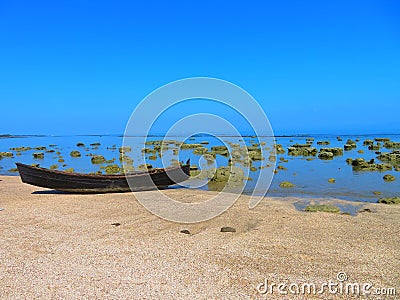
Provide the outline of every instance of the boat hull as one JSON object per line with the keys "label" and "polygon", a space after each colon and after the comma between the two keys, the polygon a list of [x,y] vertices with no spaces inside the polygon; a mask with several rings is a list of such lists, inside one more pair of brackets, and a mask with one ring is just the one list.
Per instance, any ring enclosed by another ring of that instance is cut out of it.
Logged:
{"label": "boat hull", "polygon": [[184,181],[189,178],[190,172],[190,162],[182,166],[163,169],[155,169],[143,172],[139,172],[127,174],[113,175],[106,175],[71,173],[31,166],[19,163],[16,163],[22,182],[36,186],[62,191],[76,193],[106,193],[121,192],[149,190],[166,187]]}

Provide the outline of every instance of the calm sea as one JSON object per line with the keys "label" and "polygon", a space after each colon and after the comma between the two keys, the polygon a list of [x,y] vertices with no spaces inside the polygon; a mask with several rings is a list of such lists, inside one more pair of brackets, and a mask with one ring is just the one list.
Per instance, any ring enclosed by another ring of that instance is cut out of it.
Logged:
{"label": "calm sea", "polygon": [[[276,143],[282,145],[286,150],[289,146],[297,143],[302,144],[306,143],[306,138],[315,138],[312,146],[318,149],[325,147],[343,147],[347,139],[357,140],[357,148],[350,151],[344,151],[344,155],[335,157],[331,160],[322,160],[317,157],[311,160],[301,156],[290,156],[286,153],[277,155],[277,160],[276,164],[284,166],[286,170],[278,170],[274,177],[267,196],[333,197],[353,201],[376,202],[379,197],[387,197],[400,196],[400,174],[394,170],[382,172],[376,171],[353,171],[351,166],[346,163],[347,158],[363,158],[367,160],[374,159],[378,162],[375,152],[362,144],[364,140],[379,137],[386,137],[395,142],[400,142],[400,135],[341,135],[342,141],[338,141],[336,135],[299,135],[292,136],[276,137]],[[81,136],[26,136],[4,137],[0,139],[0,152],[13,152],[14,156],[10,158],[4,156],[0,161],[0,175],[19,175],[15,170],[15,162],[21,162],[27,164],[38,164],[42,167],[48,168],[52,165],[57,165],[59,170],[74,168],[75,172],[89,173],[99,171],[101,165],[92,165],[90,154],[101,154],[108,160],[116,158],[114,163],[120,165],[118,148],[122,146],[123,136],[112,135],[94,136],[83,135]],[[209,142],[203,146],[210,149],[212,146],[223,145],[224,142],[238,143],[239,137],[220,137],[220,140],[206,135],[192,137],[187,143]],[[191,157],[192,163],[199,165],[199,156],[194,154],[192,149],[180,151],[179,158],[183,161]],[[129,155],[134,161],[134,167],[140,159],[143,146],[138,144]],[[256,178],[259,167],[271,162],[267,160],[253,162],[254,170],[249,176]],[[225,156],[217,155],[216,161],[218,166],[227,166],[228,160]],[[289,181],[296,185],[292,188],[284,189],[278,185],[284,181]],[[397,181],[385,182],[382,177],[386,174],[391,174],[397,177]],[[245,136],[244,140],[247,146],[257,142],[257,138]],[[162,167],[161,158],[147,161],[155,167]],[[253,191],[254,186],[250,180],[246,185],[244,193],[249,193]],[[23,146],[32,148],[31,150],[18,152],[9,149]],[[71,157],[69,152],[76,150],[81,152],[82,156],[77,158]],[[33,153],[44,152],[44,159],[33,158]],[[317,141],[329,141],[330,145],[317,145]],[[163,137],[149,137],[148,140],[159,140]],[[333,183],[327,182],[329,178],[333,178],[337,181]],[[46,150],[36,150],[35,147],[46,147]],[[86,147],[78,147],[76,143],[83,143]],[[392,150],[381,148],[381,152],[389,152]],[[89,146],[94,143],[100,143],[100,146]],[[209,189],[207,184],[200,189]],[[179,136],[173,139],[183,141]],[[379,191],[382,195],[377,195],[373,192]],[[288,162],[280,161],[281,156]],[[59,158],[65,159],[61,164]],[[365,152],[359,153],[359,149]]]}

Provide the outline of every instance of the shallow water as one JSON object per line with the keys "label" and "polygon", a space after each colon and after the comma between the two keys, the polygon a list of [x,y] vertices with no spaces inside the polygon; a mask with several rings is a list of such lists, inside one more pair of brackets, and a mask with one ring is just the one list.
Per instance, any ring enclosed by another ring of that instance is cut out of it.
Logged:
{"label": "shallow water", "polygon": [[[356,158],[361,157],[367,160],[374,158],[377,162],[375,151],[368,150],[368,146],[363,146],[363,140],[378,137],[387,137],[396,142],[400,142],[400,135],[361,135],[341,136],[344,141],[338,141],[335,135],[308,135],[306,136],[298,136],[276,137],[276,143],[281,144],[286,151],[289,146],[297,143],[302,144],[306,143],[306,138],[311,137],[315,139],[312,145],[318,149],[326,147],[343,147],[347,139],[360,140],[357,144],[357,148],[350,151],[344,151],[344,155],[335,157],[331,160],[322,160],[317,157],[310,161],[301,156],[290,156],[286,153],[277,155],[276,166],[283,165],[288,170],[278,170],[274,177],[267,196],[334,197],[351,201],[376,202],[379,197],[388,197],[399,196],[400,190],[400,174],[394,170],[382,172],[376,171],[353,171],[351,166],[346,163],[347,158]],[[118,148],[122,146],[123,138],[117,135],[91,136],[48,136],[6,137],[0,139],[0,152],[5,151],[13,152],[14,157],[10,158],[4,157],[0,160],[0,175],[19,175],[14,169],[16,162],[35,164],[48,168],[52,165],[58,165],[59,170],[74,168],[75,172],[87,173],[99,171],[101,165],[92,164],[90,154],[101,154],[108,160],[116,158],[115,163],[121,166]],[[202,145],[210,149],[212,146],[221,145],[228,141],[237,143],[240,137],[223,137],[219,140],[209,136],[195,136],[185,142],[190,143],[199,143],[203,141],[208,141],[209,145]],[[130,144],[134,145],[131,153],[127,153],[134,161],[135,168],[141,161],[142,138],[131,137]],[[190,157],[192,163],[200,166],[199,155],[194,155],[192,149],[179,151],[179,160],[184,161]],[[252,165],[256,167],[257,171],[248,173],[250,178],[257,178],[259,171],[258,167],[271,164],[267,159],[262,161],[254,161]],[[22,146],[33,148],[43,146],[48,150],[54,150],[54,152],[46,152],[46,150],[11,151],[10,148]],[[227,166],[228,158],[217,154],[216,166]],[[248,181],[243,192],[249,194],[253,192],[255,181]],[[146,160],[155,167],[163,167],[163,163],[159,156],[154,160]],[[382,177],[386,174],[392,174],[398,178],[392,182],[385,182]],[[290,181],[296,185],[292,188],[282,188],[278,185],[284,181]],[[72,158],[69,153],[75,149],[81,152],[82,156],[78,158]],[[44,152],[44,159],[36,159],[31,155],[37,152]],[[253,137],[245,137],[244,142],[248,145],[258,140]],[[162,155],[167,162],[172,155],[167,151]],[[317,141],[328,140],[330,145],[317,145]],[[92,143],[100,143],[99,148],[88,146]],[[147,140],[160,140],[162,137],[151,137]],[[84,143],[86,147],[76,147],[78,142]],[[280,162],[279,157],[284,157],[289,162]],[[328,178],[335,178],[336,183],[329,183]],[[203,185],[200,189],[210,189],[209,185]],[[386,152],[392,150],[383,148],[379,151]],[[373,191],[379,191],[382,195],[375,195]],[[57,162],[60,157],[64,159],[63,163]],[[361,154],[357,152],[360,148],[365,152]],[[179,137],[174,137],[175,140],[184,141]],[[255,190],[255,194],[263,192]],[[262,136],[259,141],[263,140]]]}

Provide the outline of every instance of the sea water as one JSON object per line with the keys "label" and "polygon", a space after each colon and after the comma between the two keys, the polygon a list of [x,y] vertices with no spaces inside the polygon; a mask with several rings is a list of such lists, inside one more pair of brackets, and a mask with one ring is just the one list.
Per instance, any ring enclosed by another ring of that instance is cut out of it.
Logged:
{"label": "sea water", "polygon": [[[379,137],[386,137],[395,142],[400,142],[400,135],[341,135],[342,141],[338,141],[337,135],[298,135],[275,137],[276,143],[282,145],[285,150],[293,144],[306,144],[306,138],[315,138],[312,147],[318,148],[343,147],[347,139],[358,140],[356,148],[330,160],[321,160],[316,156],[311,160],[301,156],[291,156],[286,153],[277,155],[276,166],[281,165],[287,169],[278,171],[274,176],[270,187],[267,196],[321,197],[332,197],[351,201],[376,202],[379,197],[389,197],[400,196],[400,174],[394,170],[381,172],[377,171],[353,171],[352,167],[346,163],[346,158],[363,158],[367,160],[374,159],[378,163],[376,150],[368,150],[368,146],[363,145],[363,140]],[[3,136],[0,140],[0,152],[13,152],[13,158],[3,157],[0,161],[0,175],[17,175],[15,163],[38,164],[42,167],[48,168],[53,165],[57,165],[59,171],[73,167],[75,172],[86,173],[101,171],[101,165],[91,164],[91,155],[102,155],[108,160],[116,159],[113,163],[121,166],[119,149],[122,145],[124,138],[120,135],[79,135],[77,136]],[[213,146],[223,145],[227,142],[237,143],[242,138],[229,136],[224,136],[217,138],[205,135],[195,135],[184,142],[191,143],[209,142],[202,145],[209,149]],[[143,137],[130,137],[130,145],[134,145],[132,152],[126,154],[133,158],[136,169],[142,157]],[[199,155],[193,154],[193,149],[179,151],[179,160],[184,161],[190,158],[192,163],[199,165]],[[249,178],[257,178],[260,167],[272,163],[266,160],[255,161],[251,164],[258,170],[249,173]],[[265,192],[254,190],[255,181],[248,181],[242,193],[249,194],[262,194]],[[150,163],[154,167],[167,167],[163,164],[166,160],[156,156],[149,160],[148,154],[146,163]],[[216,167],[228,166],[228,158],[217,154],[216,159]],[[264,138],[243,137],[243,141],[247,146],[260,141]],[[382,178],[386,174],[391,174],[397,177],[396,181],[386,182]],[[279,184],[285,181],[291,182],[296,185],[291,188],[281,188]],[[9,149],[23,146],[33,148],[27,151],[13,151]],[[71,157],[70,152],[74,150],[80,151],[81,157]],[[44,153],[44,159],[37,159],[33,157],[33,153]],[[159,136],[147,137],[148,141],[162,140]],[[317,145],[317,141],[329,141],[329,145]],[[183,141],[183,137],[176,136],[174,140]],[[382,147],[379,151],[386,152],[392,151]],[[198,188],[207,190],[211,187],[207,185]],[[335,178],[335,183],[328,182],[328,178]],[[36,147],[46,147],[46,150],[37,150]],[[83,143],[85,147],[78,147],[76,143]],[[100,146],[89,146],[94,143],[100,143]],[[281,157],[289,161],[282,163]],[[58,162],[61,157],[65,162]],[[364,150],[363,154],[357,151]]]}

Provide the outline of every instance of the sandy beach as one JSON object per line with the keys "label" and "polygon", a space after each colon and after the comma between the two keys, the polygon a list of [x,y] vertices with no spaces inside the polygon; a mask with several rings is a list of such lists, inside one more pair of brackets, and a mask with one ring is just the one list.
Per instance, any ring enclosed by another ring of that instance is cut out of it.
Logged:
{"label": "sandy beach", "polygon": [[[233,207],[219,217],[203,223],[187,225],[174,223],[160,219],[144,209],[131,193],[117,194],[85,195],[63,194],[23,184],[18,177],[1,176],[0,181],[0,240],[0,299],[156,299],[244,299],[283,298],[278,293],[262,295],[256,287],[267,279],[269,283],[310,283],[321,284],[330,280],[337,281],[338,272],[345,272],[348,278],[346,282],[369,283],[376,287],[395,287],[400,294],[400,206],[377,204],[365,204],[371,212],[363,212],[354,217],[348,215],[323,213],[308,213],[297,211],[292,204],[300,199],[292,198],[266,198],[255,209],[249,210],[247,196],[242,196]],[[172,189],[162,191],[186,201],[204,201],[212,192],[183,189]],[[322,295],[286,295],[285,298],[345,298],[349,296],[326,293]],[[224,225],[237,229],[234,233],[219,232]],[[190,234],[181,233],[185,228]]]}

